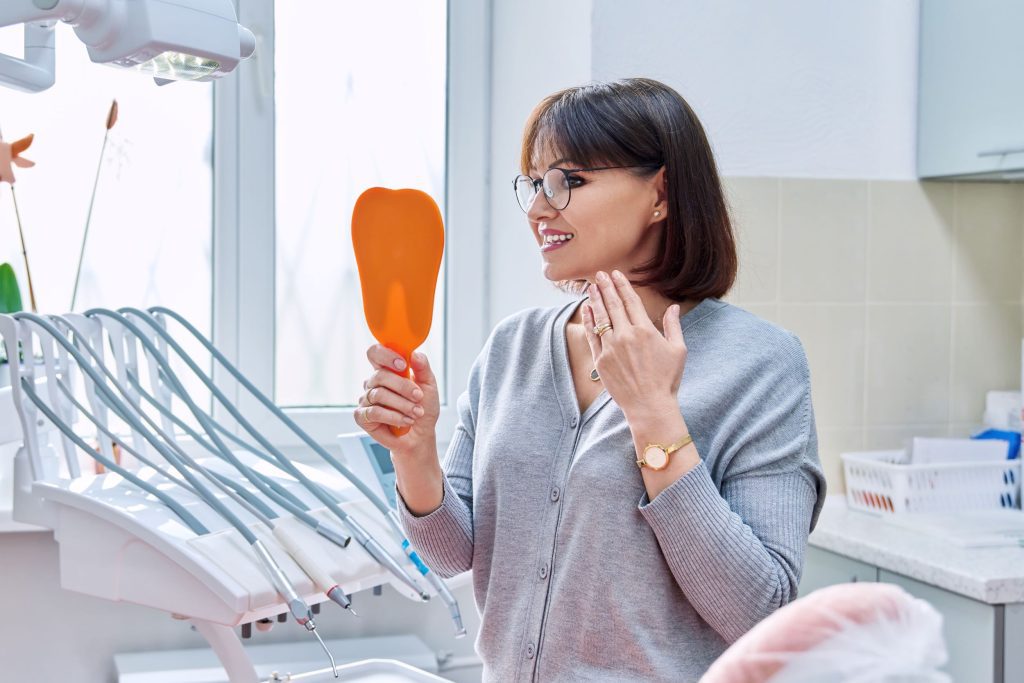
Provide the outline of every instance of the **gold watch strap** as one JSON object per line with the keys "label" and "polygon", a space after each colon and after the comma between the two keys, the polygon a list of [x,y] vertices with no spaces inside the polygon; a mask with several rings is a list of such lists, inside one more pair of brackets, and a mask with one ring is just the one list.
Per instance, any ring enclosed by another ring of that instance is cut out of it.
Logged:
{"label": "gold watch strap", "polygon": [[692,442],[692,438],[690,434],[686,434],[682,439],[675,443],[669,446],[665,447],[666,454],[670,454],[677,450],[681,449],[687,445]]}

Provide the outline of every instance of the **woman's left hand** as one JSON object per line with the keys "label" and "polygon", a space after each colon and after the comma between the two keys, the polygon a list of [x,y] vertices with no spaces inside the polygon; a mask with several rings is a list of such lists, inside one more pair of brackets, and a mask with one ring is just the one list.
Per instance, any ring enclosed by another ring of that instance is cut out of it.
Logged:
{"label": "woman's left hand", "polygon": [[[600,377],[609,393],[626,416],[642,414],[645,409],[659,409],[669,401],[678,405],[677,395],[686,361],[687,350],[679,323],[679,304],[670,305],[663,315],[663,335],[649,318],[640,298],[626,278],[616,270],[610,279],[603,271],[598,271],[596,285],[588,286],[589,300],[584,306],[583,319],[587,339]],[[612,328],[599,337],[594,331],[594,327],[610,322]]]}

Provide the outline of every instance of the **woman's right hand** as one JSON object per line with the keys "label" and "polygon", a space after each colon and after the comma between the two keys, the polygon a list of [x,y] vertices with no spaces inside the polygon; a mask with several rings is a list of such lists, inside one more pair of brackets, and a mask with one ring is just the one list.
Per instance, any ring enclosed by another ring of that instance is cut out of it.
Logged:
{"label": "woman's right hand", "polygon": [[[364,392],[360,397],[354,415],[357,425],[388,450],[399,453],[428,452],[436,447],[436,427],[440,408],[437,382],[425,354],[414,352],[412,358],[412,379],[404,378],[404,359],[397,353],[380,344],[375,344],[367,349],[367,357],[374,369],[373,373],[364,383]],[[395,436],[390,429],[391,425],[410,428],[403,436]],[[401,360],[401,368],[394,364]]]}

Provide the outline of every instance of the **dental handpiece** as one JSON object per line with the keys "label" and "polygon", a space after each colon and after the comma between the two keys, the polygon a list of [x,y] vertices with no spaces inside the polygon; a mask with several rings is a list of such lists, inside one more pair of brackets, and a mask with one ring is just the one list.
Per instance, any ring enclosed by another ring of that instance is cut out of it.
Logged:
{"label": "dental handpiece", "polygon": [[[42,327],[59,344],[67,349],[77,361],[81,369],[93,382],[95,387],[118,411],[120,417],[125,420],[147,440],[164,458],[167,462],[185,478],[201,499],[223,519],[236,529],[255,551],[256,556],[271,575],[278,577],[286,583],[287,579],[274,560],[263,548],[257,549],[258,539],[248,527],[208,489],[202,483],[171,450],[163,447],[152,433],[147,430],[131,412],[127,405],[122,403],[110,390],[96,371],[86,359],[51,322],[40,316],[26,312],[15,313],[15,318],[28,320]],[[307,621],[312,618],[312,613],[306,605],[303,615]],[[124,391],[119,383],[115,381],[115,386]],[[294,605],[290,605],[297,619],[299,615],[295,613]],[[296,592],[289,585],[292,595]],[[139,414],[149,418],[143,412]]]}
{"label": "dental handpiece", "polygon": [[[189,463],[192,468],[204,474],[208,479],[272,530],[279,541],[283,538],[289,541],[288,546],[294,549],[296,545],[288,532],[283,530],[269,518],[276,515],[272,510],[231,479],[203,467],[175,444],[178,454]],[[99,421],[87,411],[62,382],[57,382],[64,394],[100,431],[142,462],[180,485],[199,497],[199,493],[178,475],[174,475],[151,461],[101,425]],[[297,561],[307,574],[316,581],[315,575],[321,577],[319,583],[328,597],[344,608],[350,609],[351,602],[332,580],[323,581],[323,577],[330,576],[307,555],[303,554],[304,561]],[[147,394],[129,371],[129,379],[136,383],[140,393],[162,410],[167,410]],[[342,547],[346,547],[351,539],[346,535],[334,533],[331,539]],[[148,421],[166,442],[174,443],[173,437],[170,437],[146,416]],[[120,416],[120,409],[110,401],[101,393],[98,397],[105,405]],[[300,510],[294,510],[309,519],[305,521],[315,528],[320,525],[319,521]],[[245,474],[251,479],[257,474],[247,468]],[[277,500],[287,508],[290,504],[290,500]],[[108,369],[100,365],[104,373],[113,380]],[[93,356],[98,361],[92,349],[86,346]],[[170,414],[171,419],[177,421],[174,415]]]}
{"label": "dental handpiece", "polygon": [[[234,419],[278,461],[278,466],[298,480],[357,536],[356,527],[368,542],[360,542],[370,555],[400,580],[417,592],[424,601],[430,598],[418,585],[380,546],[375,540],[370,542],[369,534],[346,512],[340,506],[337,500],[305,475],[285,456],[262,436],[212,382],[208,380],[192,358],[150,317],[137,309],[127,307],[120,309],[138,317],[156,330],[157,334],[164,338],[197,377],[201,379]],[[172,369],[161,359],[152,343],[135,324],[125,318],[105,309],[90,309],[85,315],[104,315],[112,317],[129,329],[156,359],[163,368],[170,386],[175,391],[204,428],[210,438],[229,459],[237,460],[216,433],[209,419],[194,403],[184,390]],[[243,377],[239,376],[240,381],[248,383]]]}
{"label": "dental handpiece", "polygon": [[[444,583],[415,553],[405,537],[404,531],[392,511],[380,497],[368,487],[346,467],[323,448],[282,411],[243,375],[231,363],[205,336],[188,321],[174,311],[165,307],[151,307],[149,313],[167,315],[179,323],[244,387],[298,436],[313,450],[357,487],[386,517],[402,541],[403,550],[408,558],[431,584],[448,607],[456,627],[457,638],[463,636],[466,632],[462,622],[459,607],[457,602]],[[160,330],[166,335],[166,331]]]}
{"label": "dental handpiece", "polygon": [[[236,482],[225,476],[202,466],[184,451],[175,445],[179,455],[194,469],[202,473],[216,486],[270,529],[275,537],[303,570],[321,589],[334,602],[356,614],[351,608],[351,602],[345,594],[322,567],[306,553],[302,551],[290,532],[285,530],[279,521],[275,522],[271,517],[278,517],[275,513]],[[180,481],[127,445],[122,443],[122,447],[142,462],[194,492],[187,482]],[[173,437],[169,437],[165,432],[154,424],[154,428],[165,441],[173,442]],[[337,543],[344,548],[351,539],[344,535]],[[270,575],[276,579],[275,588],[281,583],[282,573]],[[99,429],[119,442],[109,431],[102,428],[96,420]],[[250,479],[257,474],[247,468],[245,473]],[[81,409],[81,405],[73,396],[69,396],[73,403]],[[280,500],[286,508],[290,503],[286,500]],[[107,404],[116,413],[118,407]],[[317,525],[318,521],[303,512]],[[296,617],[300,624],[305,623]],[[65,392],[69,391],[61,385]]]}

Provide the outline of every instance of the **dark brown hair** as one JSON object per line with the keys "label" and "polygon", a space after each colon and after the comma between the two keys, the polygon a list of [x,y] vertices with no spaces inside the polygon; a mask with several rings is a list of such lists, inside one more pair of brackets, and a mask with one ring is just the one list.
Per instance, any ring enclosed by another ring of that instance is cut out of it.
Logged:
{"label": "dark brown hair", "polygon": [[[521,154],[522,172],[528,175],[541,148],[584,166],[648,166],[630,171],[649,178],[664,164],[668,207],[660,237],[658,254],[631,274],[635,285],[650,286],[664,296],[676,301],[724,296],[734,284],[737,268],[736,245],[713,154],[700,121],[685,100],[671,87],[647,78],[634,78],[605,83],[594,83],[558,91],[540,102],[526,121]],[[579,294],[586,290],[584,280],[557,282],[561,289]]]}

